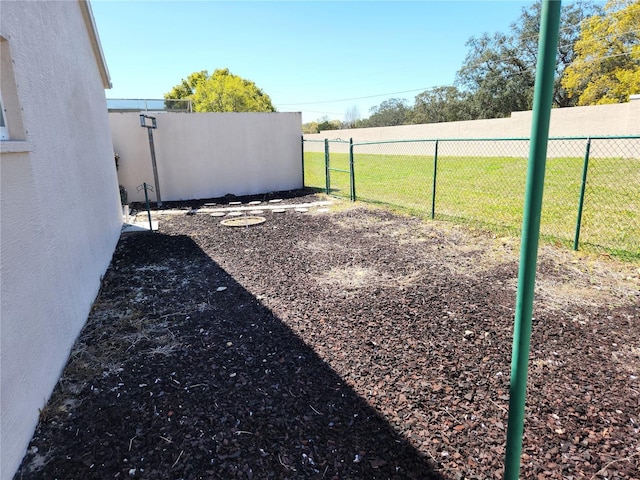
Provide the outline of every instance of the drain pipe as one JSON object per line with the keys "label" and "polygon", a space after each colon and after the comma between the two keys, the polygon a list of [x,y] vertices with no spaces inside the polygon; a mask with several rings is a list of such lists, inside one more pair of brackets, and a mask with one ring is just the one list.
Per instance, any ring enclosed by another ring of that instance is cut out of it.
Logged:
{"label": "drain pipe", "polygon": [[504,480],[518,480],[520,470],[525,407],[532,318],[539,235],[551,107],[552,103],[561,4],[560,0],[544,0],[542,4],[538,53],[534,97],[532,127],[527,175],[516,305],[511,370],[509,413],[507,435]]}

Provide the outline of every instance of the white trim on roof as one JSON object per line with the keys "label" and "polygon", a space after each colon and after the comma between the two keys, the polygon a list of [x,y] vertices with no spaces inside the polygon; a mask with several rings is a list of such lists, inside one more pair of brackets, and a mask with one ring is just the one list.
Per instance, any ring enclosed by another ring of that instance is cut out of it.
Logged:
{"label": "white trim on roof", "polygon": [[89,0],[78,0],[78,1],[90,39],[92,47],[100,72],[104,88],[108,89],[112,88],[111,80],[108,68],[105,59],[91,7]]}

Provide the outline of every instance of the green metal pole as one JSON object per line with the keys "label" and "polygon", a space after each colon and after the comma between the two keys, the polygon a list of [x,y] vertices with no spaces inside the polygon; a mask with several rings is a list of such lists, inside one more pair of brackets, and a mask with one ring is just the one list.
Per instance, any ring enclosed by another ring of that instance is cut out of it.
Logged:
{"label": "green metal pole", "polygon": [[515,480],[519,479],[526,398],[527,376],[538,246],[549,128],[550,112],[552,103],[561,2],[557,0],[543,0],[540,23],[540,32],[534,96],[532,126],[526,187],[515,318],[511,370],[510,396],[504,480]]}
{"label": "green metal pole", "polygon": [[431,219],[435,219],[435,211],[436,189],[437,170],[438,154],[438,147],[440,141],[436,140],[435,145],[433,173],[432,197],[431,214]]}
{"label": "green metal pole", "polygon": [[329,158],[329,146],[328,139],[324,138],[325,160],[325,172],[326,190],[326,194],[329,195],[330,193],[330,181]]}
{"label": "green metal pole", "polygon": [[148,194],[148,190],[149,186],[144,181],[143,186],[143,187],[145,195],[145,201],[148,217],[149,224],[150,228],[150,232],[153,233],[152,219],[150,211],[150,204]]}
{"label": "green metal pole", "polygon": [[587,177],[591,142],[591,138],[589,138],[586,144],[582,176],[581,186],[575,232],[573,249],[576,251],[578,250],[582,216]]}
{"label": "green metal pole", "polygon": [[355,180],[354,165],[353,143],[353,139],[351,137],[349,140],[349,153],[350,175],[350,187],[351,201],[355,202],[356,200]]}

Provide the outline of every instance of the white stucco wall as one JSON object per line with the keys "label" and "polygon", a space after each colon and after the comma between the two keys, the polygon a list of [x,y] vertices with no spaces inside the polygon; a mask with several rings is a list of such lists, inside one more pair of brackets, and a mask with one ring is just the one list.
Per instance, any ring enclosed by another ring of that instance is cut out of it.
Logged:
{"label": "white stucco wall", "polygon": [[[302,188],[301,137],[301,113],[155,113],[157,128],[153,132],[162,201],[170,201],[219,197],[229,194],[246,195]],[[118,176],[120,183],[127,189],[129,201],[144,201],[144,194],[135,188],[145,182],[153,186],[154,182],[147,129],[140,127],[139,113],[110,113],[109,117],[115,150],[120,156]],[[154,193],[149,198],[155,202]]]}
{"label": "white stucco wall", "polygon": [[58,380],[74,341],[85,322],[118,238],[122,221],[105,97],[105,69],[100,66],[86,21],[86,5],[79,2],[3,2],[1,6],[0,34],[3,38],[3,68],[0,72],[2,93],[9,110],[7,118],[11,141],[0,141],[0,201],[1,216],[0,287],[1,302],[0,321],[0,480],[10,479],[19,465],[38,420],[38,409],[43,407]]}
{"label": "white stucco wall", "polygon": [[[529,138],[531,134],[532,111],[513,112],[509,118],[492,119],[443,123],[323,131],[317,134],[304,134],[305,139],[339,138],[344,139],[353,138],[354,143],[390,140],[417,139],[514,138]],[[640,96],[634,95],[629,103],[619,104],[552,109],[550,120],[550,137],[557,137],[640,135]],[[520,155],[523,147],[521,142],[480,142],[473,147],[476,155]],[[393,153],[398,146],[377,146],[370,147],[362,146],[356,148],[356,153]],[[616,146],[616,154],[633,158],[639,157],[634,143],[629,143],[629,151],[623,150],[626,145]],[[595,156],[611,154],[611,148],[606,146],[599,150],[601,142],[596,142],[591,153]],[[305,151],[323,151],[323,144],[309,141],[305,146]],[[331,151],[341,151],[337,145],[331,145]],[[558,150],[557,155],[567,155]]]}

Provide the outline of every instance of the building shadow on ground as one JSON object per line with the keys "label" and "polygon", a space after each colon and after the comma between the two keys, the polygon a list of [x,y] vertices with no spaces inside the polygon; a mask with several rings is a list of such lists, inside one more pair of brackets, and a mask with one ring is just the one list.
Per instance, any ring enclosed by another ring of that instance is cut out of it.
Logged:
{"label": "building shadow on ground", "polygon": [[202,478],[293,479],[441,479],[433,464],[392,428],[383,417],[342,380],[340,376],[275,315],[208,256],[190,237],[155,234],[137,235],[123,239],[118,246],[90,318],[74,348],[68,364],[47,407],[42,411],[41,420],[16,478],[99,478],[198,479]]}

